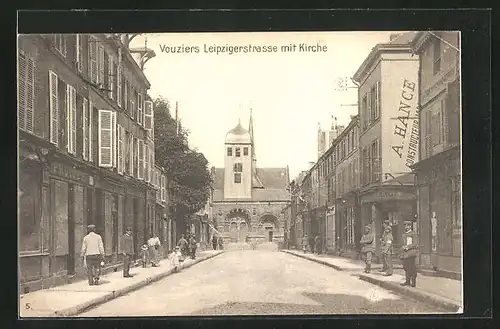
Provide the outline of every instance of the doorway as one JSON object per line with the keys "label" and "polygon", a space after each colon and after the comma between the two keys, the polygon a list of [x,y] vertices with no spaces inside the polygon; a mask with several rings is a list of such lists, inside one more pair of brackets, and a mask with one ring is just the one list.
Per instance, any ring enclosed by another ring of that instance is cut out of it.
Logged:
{"label": "doorway", "polygon": [[76,256],[75,254],[76,250],[75,245],[75,229],[74,206],[74,185],[70,183],[68,194],[68,249],[67,272],[69,276],[75,274],[75,260]]}
{"label": "doorway", "polygon": [[270,229],[268,233],[269,237],[269,242],[273,242],[273,231],[271,230]]}

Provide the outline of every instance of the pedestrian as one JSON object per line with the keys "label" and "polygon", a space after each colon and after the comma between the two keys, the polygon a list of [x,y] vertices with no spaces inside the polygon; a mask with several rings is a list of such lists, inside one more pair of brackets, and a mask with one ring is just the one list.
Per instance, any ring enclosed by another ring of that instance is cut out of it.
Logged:
{"label": "pedestrian", "polygon": [[93,224],[87,226],[88,233],[83,239],[81,252],[81,256],[84,264],[87,268],[87,272],[88,280],[89,285],[98,285],[101,268],[101,264],[104,260],[104,251],[103,242],[101,236],[95,232],[96,228]]}
{"label": "pedestrian", "polygon": [[161,243],[159,238],[153,234],[152,235],[151,233],[150,238],[147,242],[149,250],[150,261],[152,265],[152,267],[155,267],[159,266],[159,250],[161,246]]}
{"label": "pedestrian", "polygon": [[189,254],[192,260],[193,259],[194,261],[195,257],[197,248],[197,242],[194,235],[191,235],[190,239],[189,240],[189,244],[188,246],[189,250]]}
{"label": "pedestrian", "polygon": [[181,259],[182,255],[181,254],[180,249],[177,245],[174,250],[169,256],[170,261],[172,266],[174,267],[174,271],[177,272],[180,268]]}
{"label": "pedestrian", "polygon": [[393,240],[392,229],[390,225],[386,225],[383,233],[381,239],[381,250],[382,254],[383,268],[379,271],[384,272],[385,270],[385,276],[391,276],[393,273],[392,257],[393,249],[392,242]]}
{"label": "pedestrian", "polygon": [[412,287],[416,286],[417,271],[416,264],[416,260],[418,247],[416,238],[416,234],[412,230],[412,221],[404,221],[405,228],[405,232],[402,236],[402,248],[400,256],[403,262],[403,268],[405,271],[405,282],[400,285],[404,286],[411,285]]}
{"label": "pedestrian", "polygon": [[215,234],[214,234],[212,238],[212,242],[213,250],[217,250],[218,238]]}
{"label": "pedestrian", "polygon": [[124,235],[121,238],[121,245],[123,257],[123,277],[127,278],[131,278],[132,277],[129,272],[130,270],[130,264],[134,254],[134,248],[133,241],[132,232],[131,228],[127,228]]}
{"label": "pedestrian", "polygon": [[145,268],[147,267],[149,255],[149,248],[147,244],[143,244],[141,247],[141,257],[142,267]]}
{"label": "pedestrian", "polygon": [[180,251],[183,256],[186,256],[187,250],[188,242],[185,238],[185,236],[183,233],[177,245],[178,246],[180,247]]}
{"label": "pedestrian", "polygon": [[223,248],[223,240],[222,236],[219,236],[218,241],[218,246],[221,251]]}
{"label": "pedestrian", "polygon": [[314,239],[314,250],[318,255],[321,254],[321,238],[318,233]]}
{"label": "pedestrian", "polygon": [[313,253],[314,253],[315,249],[314,248],[315,244],[315,240],[312,234],[309,239],[309,244],[310,252]]}
{"label": "pedestrian", "polygon": [[309,238],[308,240],[308,235],[306,234],[305,233],[302,239],[302,249],[305,254],[307,252],[309,241],[308,243]]}
{"label": "pedestrian", "polygon": [[371,268],[372,254],[374,250],[374,237],[372,232],[371,231],[371,225],[366,225],[365,228],[365,233],[362,237],[360,241],[360,245],[362,246],[361,250],[365,263],[365,268],[364,272],[366,273],[370,273]]}

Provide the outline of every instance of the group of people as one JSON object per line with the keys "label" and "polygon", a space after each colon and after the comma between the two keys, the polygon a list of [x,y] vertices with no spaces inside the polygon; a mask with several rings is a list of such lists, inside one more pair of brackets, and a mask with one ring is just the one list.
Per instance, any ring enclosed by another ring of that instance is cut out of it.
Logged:
{"label": "group of people", "polygon": [[[88,281],[89,285],[98,285],[105,259],[105,254],[103,241],[100,235],[96,233],[96,226],[92,224],[87,226],[88,233],[83,239],[81,253],[83,263],[87,270]],[[194,260],[196,256],[197,242],[193,234],[188,234],[187,237],[183,234],[176,247],[169,256],[172,264],[176,269],[185,257],[189,256]],[[146,244],[141,246],[142,259],[142,267],[148,267],[149,263],[153,267],[158,267],[161,259],[160,253],[161,245],[160,239],[156,236],[151,234]],[[123,278],[131,278],[130,271],[131,262],[134,257],[134,242],[131,228],[127,228],[120,240],[121,252],[123,259]]]}
{"label": "group of people", "polygon": [[[402,261],[405,274],[405,281],[400,285],[416,287],[417,274],[416,261],[418,246],[415,234],[412,229],[412,221],[404,221],[405,232],[402,236],[402,246],[399,256]],[[383,231],[380,242],[383,265],[381,272],[385,272],[385,276],[391,276],[393,272],[392,256],[393,252],[393,242],[392,227],[389,221],[383,221]],[[370,224],[365,227],[365,233],[362,237],[360,243],[362,256],[365,262],[365,273],[370,273],[371,269],[372,256],[375,249],[375,238]]]}
{"label": "group of people", "polygon": [[223,238],[214,234],[212,238],[212,244],[213,250],[217,250],[218,249],[222,250],[223,248]]}
{"label": "group of people", "polygon": [[312,253],[321,254],[323,251],[322,244],[322,240],[320,235],[316,235],[314,238],[310,237],[306,234],[305,233],[302,239],[302,249],[304,253],[305,253],[309,251]]}

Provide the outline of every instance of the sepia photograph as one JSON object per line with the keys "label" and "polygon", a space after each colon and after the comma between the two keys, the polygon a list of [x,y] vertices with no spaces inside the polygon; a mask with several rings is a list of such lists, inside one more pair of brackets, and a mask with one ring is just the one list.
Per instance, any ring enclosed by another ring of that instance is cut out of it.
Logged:
{"label": "sepia photograph", "polygon": [[421,31],[237,32],[183,33],[17,34],[18,218],[18,281],[20,318],[57,318],[206,316],[463,314],[463,296],[461,35],[459,31]]}

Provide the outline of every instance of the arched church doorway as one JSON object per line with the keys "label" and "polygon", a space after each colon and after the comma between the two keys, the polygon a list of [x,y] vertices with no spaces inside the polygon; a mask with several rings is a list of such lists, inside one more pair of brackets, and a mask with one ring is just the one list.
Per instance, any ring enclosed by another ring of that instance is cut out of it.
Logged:
{"label": "arched church doorway", "polygon": [[250,216],[248,212],[243,209],[234,209],[230,211],[227,217],[228,222],[230,222],[229,232],[230,234],[230,242],[245,242],[248,235],[250,220]]}
{"label": "arched church doorway", "polygon": [[279,230],[279,224],[278,219],[275,215],[271,214],[266,214],[261,217],[259,221],[260,233],[263,234],[267,242],[273,242],[275,236]]}

